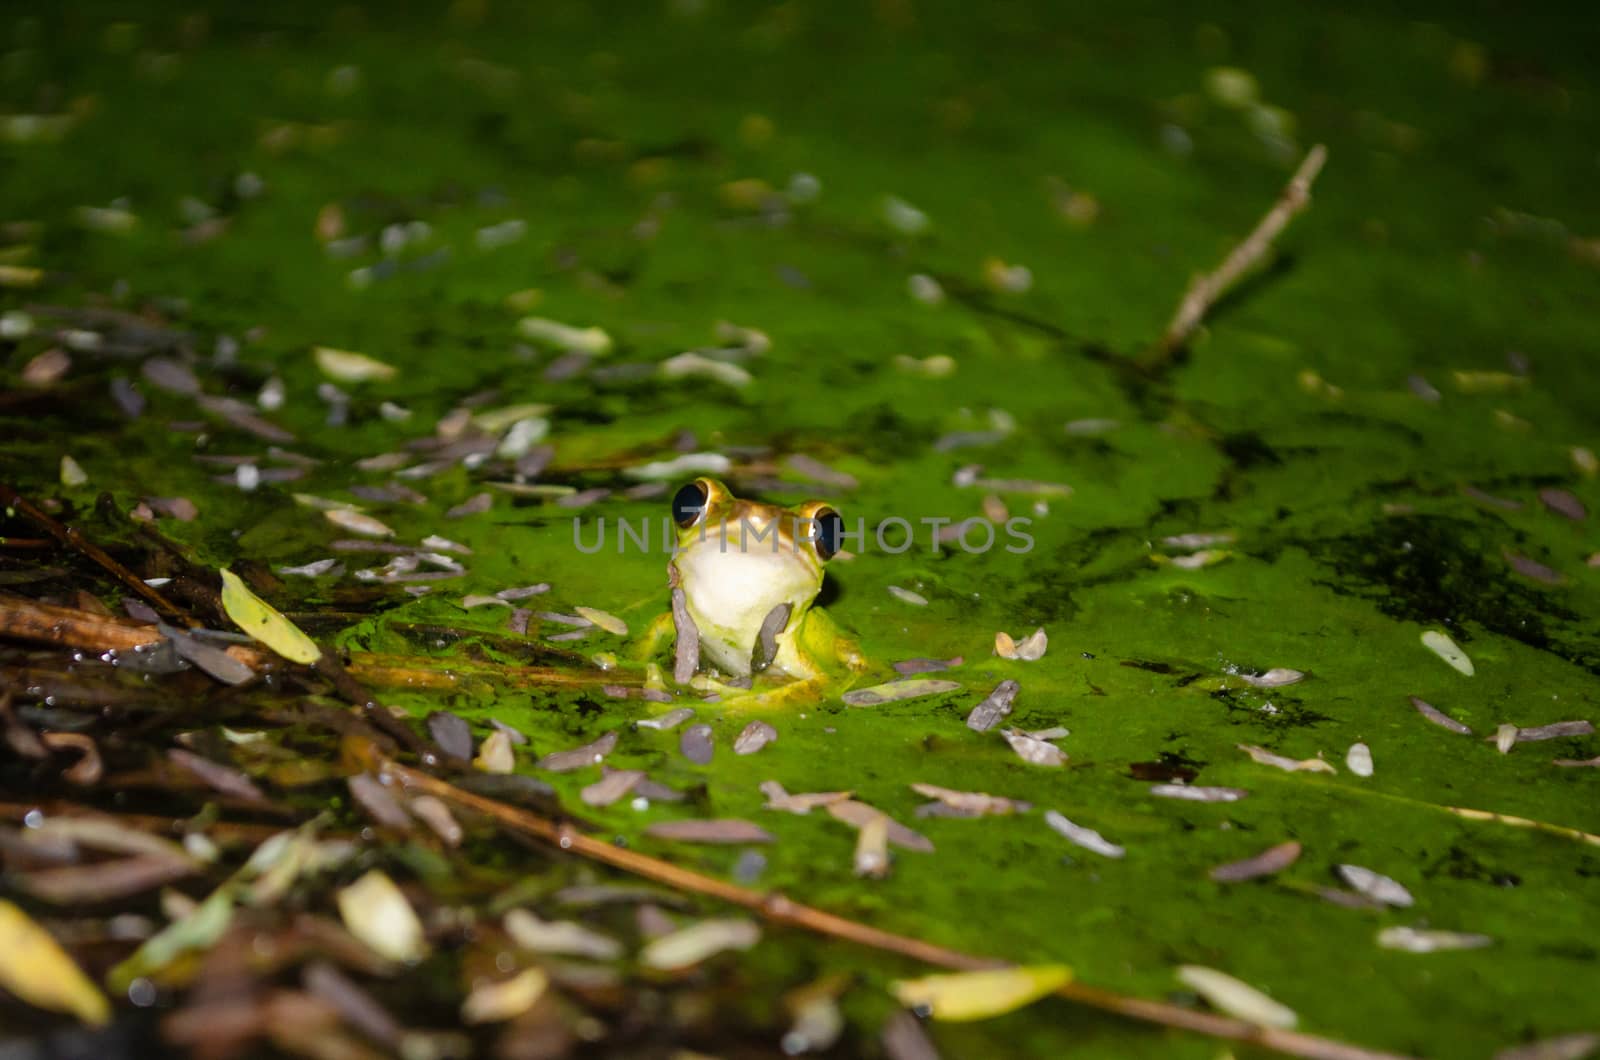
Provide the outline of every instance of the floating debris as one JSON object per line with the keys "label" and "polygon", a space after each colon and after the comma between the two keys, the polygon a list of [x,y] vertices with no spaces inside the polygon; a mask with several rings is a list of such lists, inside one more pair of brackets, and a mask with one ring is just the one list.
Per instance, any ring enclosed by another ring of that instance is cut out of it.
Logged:
{"label": "floating debris", "polygon": [[937,305],[945,301],[945,291],[936,278],[923,273],[915,273],[907,277],[907,292],[915,300],[926,305]]}
{"label": "floating debris", "polygon": [[1209,548],[1220,545],[1231,544],[1236,541],[1237,535],[1231,531],[1219,532],[1193,532],[1163,537],[1160,542],[1165,548],[1191,551]]}
{"label": "floating debris", "polygon": [[628,626],[619,618],[605,611],[587,607],[580,606],[574,608],[576,613],[606,632],[619,636],[626,636],[628,632]]}
{"label": "floating debris", "polygon": [[672,479],[700,474],[718,475],[727,473],[732,467],[732,461],[725,455],[710,452],[684,453],[670,460],[653,462],[624,469],[624,473],[632,478],[652,481]]}
{"label": "floating debris", "polygon": [[1450,717],[1432,705],[1416,696],[1410,696],[1409,701],[1422,716],[1434,724],[1461,735],[1473,735],[1473,730],[1464,724]]}
{"label": "floating debris", "polygon": [[667,972],[691,967],[725,951],[748,949],[760,941],[760,927],[751,920],[739,918],[718,918],[701,921],[653,940],[640,952],[639,961],[645,967]]}
{"label": "floating debris", "polygon": [[487,492],[480,492],[462,503],[450,508],[444,513],[446,518],[457,519],[486,512],[491,508],[493,499],[491,494]]}
{"label": "floating debris", "polygon": [[893,596],[903,602],[916,606],[928,606],[927,598],[916,592],[894,585],[889,585],[886,590]]}
{"label": "floating debris", "polygon": [[541,968],[534,966],[525,969],[507,979],[499,981],[478,981],[471,988],[461,1005],[461,1018],[466,1025],[473,1025],[511,1020],[530,1010],[544,995],[549,985],[549,975]]}
{"label": "floating debris", "polygon": [[1305,673],[1296,670],[1284,668],[1273,668],[1263,674],[1257,675],[1242,673],[1236,673],[1237,677],[1253,687],[1260,689],[1273,688],[1294,684],[1304,679]]}
{"label": "floating debris", "polygon": [[1538,498],[1547,510],[1565,517],[1573,521],[1585,521],[1588,513],[1582,502],[1572,493],[1563,489],[1545,488],[1538,491]]}
{"label": "floating debris", "polygon": [[1346,759],[1346,764],[1351,773],[1359,777],[1367,778],[1373,775],[1373,759],[1369,746],[1363,742],[1358,742],[1351,745],[1347,752]]}
{"label": "floating debris", "polygon": [[692,726],[684,731],[680,738],[680,752],[691,762],[697,765],[707,765],[712,761],[714,754],[713,728],[708,724],[701,723]]}
{"label": "floating debris", "polygon": [[623,947],[618,941],[574,921],[545,921],[525,909],[513,909],[508,911],[502,921],[507,934],[518,946],[537,953],[566,955],[601,961],[615,960],[622,955]]}
{"label": "floating debris", "polygon": [[310,665],[321,657],[321,649],[285,617],[248,589],[233,571],[222,569],[220,573],[223,585],[221,600],[224,611],[239,628],[290,661]]}
{"label": "floating debris", "polygon": [[1020,642],[1016,641],[1006,632],[997,632],[995,639],[995,654],[1002,658],[1026,661],[1035,661],[1043,657],[1048,647],[1048,638],[1044,629],[1041,627]]}
{"label": "floating debris", "polygon": [[596,326],[581,328],[537,316],[521,318],[517,326],[519,334],[530,340],[563,352],[576,352],[597,357],[610,353],[613,348],[613,341],[607,332]]}
{"label": "floating debris", "polygon": [[1421,635],[1422,644],[1436,654],[1454,669],[1466,676],[1474,676],[1474,668],[1470,659],[1447,634],[1429,629]]}
{"label": "floating debris", "polygon": [[1235,802],[1248,796],[1249,792],[1245,789],[1229,787],[1216,787],[1194,786],[1178,783],[1153,784],[1148,790],[1152,796],[1207,803]]}
{"label": "floating debris", "polygon": [[1567,759],[1557,759],[1553,760],[1552,764],[1559,767],[1566,768],[1600,768],[1600,755],[1586,760]]}
{"label": "floating debris", "polygon": [[1012,704],[1020,690],[1020,685],[1016,680],[1006,679],[998,684],[969,714],[966,720],[967,727],[976,732],[987,732],[1012,711]]}
{"label": "floating debris", "polygon": [[102,1026],[110,1022],[111,1010],[107,998],[49,933],[12,902],[0,898],[0,985],[17,998],[38,1008],[71,1014],[87,1025]]}
{"label": "floating debris", "polygon": [[1397,907],[1411,907],[1414,903],[1414,898],[1406,888],[1393,879],[1361,866],[1349,864],[1338,864],[1335,870],[1343,881],[1356,891],[1380,903]]}
{"label": "floating debris", "polygon": [[946,693],[963,687],[957,682],[935,678],[892,682],[863,689],[850,690],[841,697],[846,705],[858,707],[865,706],[875,706],[896,701]]}
{"label": "floating debris", "polygon": [[642,770],[615,770],[603,767],[602,779],[583,788],[580,792],[580,797],[585,804],[598,807],[609,806],[629,794],[646,775]]}
{"label": "floating debris", "polygon": [[1500,754],[1508,754],[1517,741],[1518,728],[1513,724],[1502,724],[1497,727],[1496,733],[1487,739],[1496,744],[1496,747]]}
{"label": "floating debris", "polygon": [[75,459],[70,454],[65,454],[60,458],[59,469],[59,479],[62,485],[73,488],[85,485],[89,480],[88,475]]}
{"label": "floating debris", "polygon": [[1295,1027],[1299,1019],[1295,1012],[1251,986],[1223,972],[1202,966],[1184,965],[1177,970],[1178,978],[1215,1008],[1238,1019],[1258,1025],[1286,1029]]}
{"label": "floating debris", "polygon": [[891,667],[899,674],[905,676],[934,672],[939,672],[960,665],[965,661],[960,655],[952,658],[943,660],[921,657],[894,662]]}
{"label": "floating debris", "polygon": [[922,853],[931,853],[935,850],[933,843],[920,833],[901,824],[877,808],[865,803],[851,799],[826,802],[825,807],[832,817],[859,829],[866,827],[871,822],[880,818],[884,819],[889,842],[904,849]]}
{"label": "floating debris", "polygon": [[1002,734],[1015,753],[1029,764],[1050,767],[1059,767],[1064,765],[1068,759],[1067,754],[1045,740],[1017,729],[1006,729]]}
{"label": "floating debris", "polygon": [[682,842],[718,844],[770,843],[776,841],[772,835],[754,823],[743,819],[725,818],[721,819],[687,819],[654,823],[645,829],[645,834],[653,838]]}
{"label": "floating debris", "polygon": [[936,800],[932,805],[945,807],[963,816],[1004,816],[1025,812],[1031,808],[1031,804],[989,794],[959,791],[921,782],[910,784],[913,791],[928,798]]}
{"label": "floating debris", "polygon": [[787,456],[782,463],[786,468],[812,481],[849,491],[859,488],[859,482],[854,476],[837,470],[805,454],[796,453]]}
{"label": "floating debris", "polygon": [[428,950],[421,923],[413,909],[400,890],[387,875],[375,868],[338,892],[337,903],[341,916],[350,932],[380,956],[393,961],[408,963],[420,960]]}
{"label": "floating debris", "polygon": [[1059,964],[1012,967],[927,976],[919,979],[895,981],[890,987],[896,998],[903,1006],[942,1021],[969,1021],[985,1019],[1015,1011],[1057,990],[1072,979],[1071,969]]}
{"label": "floating debris", "polygon": [[862,878],[883,879],[889,875],[890,859],[888,848],[888,833],[889,819],[883,814],[868,820],[859,828],[853,858],[853,870],[855,875]]}
{"label": "floating debris", "polygon": [[658,730],[663,731],[671,729],[693,717],[695,712],[692,708],[680,707],[667,712],[659,717],[639,720],[634,724],[639,728]]}
{"label": "floating debris", "polygon": [[1419,929],[1407,926],[1392,926],[1380,930],[1377,936],[1377,944],[1383,948],[1418,954],[1442,951],[1483,948],[1492,945],[1494,940],[1488,935],[1440,930]]}
{"label": "floating debris", "polygon": [[615,749],[620,735],[615,729],[586,744],[570,750],[552,753],[545,756],[536,764],[538,768],[553,772],[568,772],[598,764]]}
{"label": "floating debris", "polygon": [[793,605],[787,601],[774,606],[765,617],[757,633],[751,660],[752,673],[764,672],[775,659],[778,649],[777,636],[787,628],[789,620],[793,612]]}
{"label": "floating debris", "polygon": [[939,1054],[917,1017],[910,1012],[902,1009],[894,1012],[885,1022],[880,1033],[880,1043],[887,1060],[940,1060]]}
{"label": "floating debris", "polygon": [[491,774],[509,774],[515,769],[515,756],[510,739],[503,731],[497,730],[485,738],[473,763],[478,769]]}
{"label": "floating debris", "polygon": [[778,738],[778,731],[767,722],[757,720],[748,724],[735,740],[733,747],[735,754],[742,755],[754,754]]}
{"label": "floating debris", "polygon": [[1566,584],[1566,577],[1554,569],[1527,556],[1507,548],[1503,550],[1503,554],[1511,568],[1518,574],[1545,585],[1558,586]]}
{"label": "floating debris", "polygon": [[357,383],[377,381],[390,381],[397,376],[398,370],[393,366],[356,352],[320,346],[314,348],[312,352],[318,367],[329,378],[345,383]]}
{"label": "floating debris", "polygon": [[1576,1032],[1503,1049],[1494,1054],[1493,1060],[1583,1060],[1600,1049],[1600,1032]]}
{"label": "floating debris", "polygon": [[1596,731],[1594,725],[1586,719],[1580,719],[1553,723],[1529,728],[1517,728],[1516,733],[1516,742],[1521,743],[1590,735]]}
{"label": "floating debris", "polygon": [[513,605],[496,595],[480,594],[469,594],[460,600],[460,606],[464,611],[485,606],[501,606],[509,608]]}
{"label": "floating debris", "polygon": [[1051,828],[1076,845],[1108,858],[1119,859],[1125,856],[1126,849],[1107,840],[1098,832],[1083,826],[1076,824],[1055,810],[1048,810],[1045,815],[1045,821]]}
{"label": "floating debris", "polygon": [[689,351],[675,355],[660,363],[658,370],[661,377],[670,380],[694,377],[706,378],[737,389],[749,386],[754,380],[752,374],[742,366],[708,357],[695,351]]}
{"label": "floating debris", "polygon": [[447,846],[454,847],[459,846],[464,836],[463,830],[443,801],[431,795],[421,795],[410,800],[409,807],[412,814],[429,826]]}
{"label": "floating debris", "polygon": [[1299,857],[1302,851],[1301,843],[1290,841],[1273,846],[1252,857],[1214,867],[1207,872],[1212,881],[1225,883],[1242,882],[1278,873],[1291,866]]}
{"label": "floating debris", "polygon": [[1297,760],[1279,755],[1255,745],[1239,744],[1238,748],[1246,753],[1256,762],[1291,772],[1296,771],[1319,772],[1334,774],[1338,771],[1327,762],[1319,758]]}
{"label": "floating debris", "polygon": [[382,782],[368,773],[358,773],[347,778],[347,785],[353,799],[362,806],[377,824],[402,832],[409,832],[412,828],[411,818],[395,797]]}
{"label": "floating debris", "polygon": [[882,205],[883,218],[890,229],[898,234],[906,236],[914,236],[925,232],[930,224],[928,216],[922,211],[899,197],[890,195],[884,198]]}
{"label": "floating debris", "polygon": [[759,789],[767,798],[765,809],[785,811],[799,815],[805,815],[815,808],[827,806],[849,800],[854,793],[847,791],[789,794],[778,781],[768,780],[759,785]]}
{"label": "floating debris", "polygon": [[473,756],[474,742],[469,724],[459,716],[447,711],[435,711],[428,716],[426,724],[430,734],[442,752],[447,756],[462,761],[470,761]]}
{"label": "floating debris", "polygon": [[353,533],[372,538],[391,538],[395,536],[395,531],[379,520],[363,513],[346,508],[336,508],[322,512],[325,518],[336,526]]}

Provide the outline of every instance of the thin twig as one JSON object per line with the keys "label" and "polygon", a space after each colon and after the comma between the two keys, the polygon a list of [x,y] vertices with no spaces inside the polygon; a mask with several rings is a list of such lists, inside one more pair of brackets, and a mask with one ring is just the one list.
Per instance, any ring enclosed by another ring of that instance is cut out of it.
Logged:
{"label": "thin twig", "polygon": [[[886,931],[793,901],[782,894],[758,892],[580,833],[569,825],[463,790],[430,774],[385,759],[371,764],[407,787],[443,798],[489,817],[507,829],[548,842],[558,848],[656,882],[749,909],[769,921],[798,928],[941,967],[964,970],[1004,967],[1010,962],[976,956],[918,939]],[[1258,1046],[1292,1056],[1325,1060],[1396,1060],[1398,1056],[1312,1035],[1251,1024],[1241,1020],[1109,991],[1073,981],[1058,988],[1057,993],[1069,1000],[1131,1019]]]}
{"label": "thin twig", "polygon": [[0,482],[0,503],[17,511],[51,535],[63,546],[78,552],[110,574],[154,607],[191,628],[198,627],[198,621],[92,542],[78,528],[65,525],[34,505],[8,484]]}
{"label": "thin twig", "polygon": [[1274,204],[1247,237],[1235,247],[1214,271],[1198,275],[1192,280],[1161,340],[1144,358],[1146,366],[1157,366],[1166,361],[1185,344],[1211,308],[1240,277],[1262,259],[1292,218],[1309,204],[1311,186],[1326,160],[1327,150],[1319,143],[1311,149]]}

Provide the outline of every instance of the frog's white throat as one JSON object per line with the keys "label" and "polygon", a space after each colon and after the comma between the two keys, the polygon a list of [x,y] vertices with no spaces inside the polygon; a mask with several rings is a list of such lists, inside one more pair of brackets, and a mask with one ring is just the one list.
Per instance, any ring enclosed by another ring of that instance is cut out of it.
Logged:
{"label": "frog's white throat", "polygon": [[775,553],[766,543],[744,551],[730,542],[725,552],[714,539],[680,553],[674,562],[690,616],[699,630],[702,658],[726,674],[741,676],[749,675],[755,640],[763,622],[775,607],[787,603],[792,609],[788,625],[778,638],[781,649],[798,626],[820,587],[820,572],[814,558],[781,544]]}

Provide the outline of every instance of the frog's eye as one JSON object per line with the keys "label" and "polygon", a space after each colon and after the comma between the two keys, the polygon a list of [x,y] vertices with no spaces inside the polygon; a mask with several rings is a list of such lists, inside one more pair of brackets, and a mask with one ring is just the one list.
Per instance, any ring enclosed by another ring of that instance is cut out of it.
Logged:
{"label": "frog's eye", "polygon": [[820,559],[827,562],[837,554],[843,542],[844,524],[840,515],[831,508],[822,507],[812,516],[815,528],[814,546]]}
{"label": "frog's eye", "polygon": [[689,529],[702,519],[707,508],[710,496],[710,489],[703,480],[696,480],[683,486],[675,495],[672,502],[672,515],[675,522],[680,529]]}

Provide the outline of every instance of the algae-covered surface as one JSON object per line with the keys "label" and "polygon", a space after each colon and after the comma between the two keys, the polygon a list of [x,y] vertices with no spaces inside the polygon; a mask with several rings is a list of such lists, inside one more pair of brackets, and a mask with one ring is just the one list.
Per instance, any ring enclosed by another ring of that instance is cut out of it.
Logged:
{"label": "algae-covered surface", "polygon": [[[438,6],[11,4],[0,26],[0,480],[217,628],[215,569],[229,567],[352,668],[379,657],[412,679],[370,681],[397,759],[467,784],[480,770],[436,754],[441,711],[469,721],[476,750],[503,722],[524,784],[477,788],[662,860],[979,957],[1067,965],[1090,986],[1203,1011],[1179,966],[1221,969],[1289,1006],[1306,1033],[1395,1053],[1460,1058],[1600,1028],[1600,774],[1588,725],[1517,732],[1600,715],[1600,537],[1596,536],[1597,105],[1593,17],[1441,7],[1424,15],[1236,5],[1212,22],[1176,4],[1123,4],[1111,15],[1042,4],[487,4]],[[897,1007],[890,984],[926,966],[787,927],[668,975],[639,955],[654,932],[741,912],[690,894],[573,905],[565,888],[630,880],[527,841],[460,807],[461,843],[350,793],[349,684],[285,664],[234,689],[196,672],[137,673],[3,629],[5,893],[51,932],[114,1000],[111,1030],[79,1030],[0,991],[0,1038],[35,1056],[96,1040],[103,1051],[345,1048],[520,1055],[770,1055],[835,1039],[829,1055],[920,1055],[881,1028]],[[668,600],[662,532],[673,489],[706,470],[741,495],[784,504],[822,498],[868,532],[830,565],[821,604],[860,639],[874,686],[911,658],[951,659],[944,694],[847,707],[842,679],[776,704],[674,684],[668,641],[646,643]],[[1050,998],[991,1020],[923,1025],[942,1056],[1216,1057],[1222,1044]],[[29,848],[23,816],[41,803],[95,807],[190,845],[192,872],[94,901],[45,895],[29,874],[108,862]],[[137,945],[230,879],[266,834],[310,822],[351,846],[238,911],[220,943],[128,972]],[[1313,143],[1329,150],[1309,207],[1175,358],[1149,357],[1187,284],[1249,233]],[[13,506],[0,526],[0,593],[122,615],[129,588]],[[411,966],[375,960],[339,927],[337,892],[372,869],[395,880],[424,919],[429,954]],[[853,873],[856,828],[827,814],[767,809],[764,780],[794,792],[846,791],[927,837],[878,880]],[[553,957],[508,941],[497,918],[513,907],[581,923],[622,943],[621,956]],[[669,791],[586,805],[599,765],[556,773],[539,761],[615,732],[606,768],[641,770]],[[914,782],[1022,800],[1032,809],[1003,816],[919,815]],[[772,842],[711,847],[644,834],[652,824],[745,819]],[[331,964],[405,1027],[466,1036],[411,1037],[326,1001]],[[480,1021],[463,996],[543,967],[547,991]],[[636,726],[683,705],[712,730],[709,762],[684,755],[683,731]],[[1294,841],[1299,859],[1259,878],[1219,883],[1209,871]],[[794,1033],[800,987],[839,1001],[842,1031]],[[983,551],[935,532],[972,518],[1027,521]],[[87,735],[104,775],[74,778],[71,739],[31,755],[27,733]],[[1020,684],[1009,718],[980,734],[966,716],[1003,679]],[[1365,900],[1338,865],[1367,867],[1402,886],[1410,904]],[[1000,733],[1058,734],[1061,766],[1025,762]],[[1123,849],[1119,857],[1078,846],[1045,822],[1051,809]],[[1048,633],[1042,658],[1000,658],[995,636]],[[1160,796],[1171,784],[1237,789],[1232,802]],[[238,771],[198,783],[175,747]],[[582,606],[622,620],[628,633],[564,623]],[[779,738],[746,756],[733,740],[756,720]],[[1423,643],[1430,630],[1459,646],[1468,674]],[[1325,765],[1286,772],[1242,747]],[[1468,947],[1410,952],[1407,937]],[[1430,723],[1413,696],[1459,724]]]}

